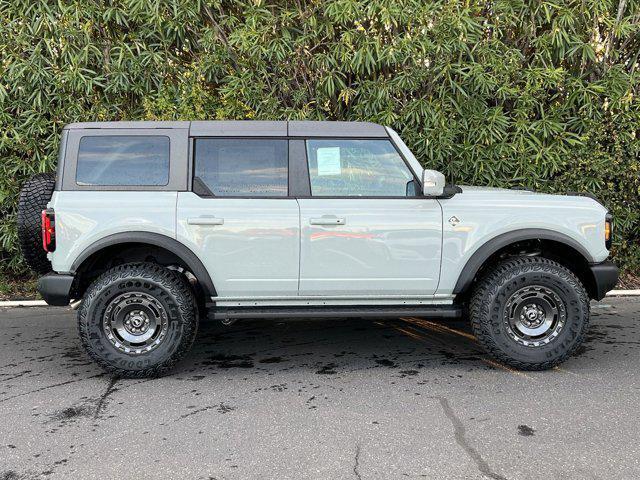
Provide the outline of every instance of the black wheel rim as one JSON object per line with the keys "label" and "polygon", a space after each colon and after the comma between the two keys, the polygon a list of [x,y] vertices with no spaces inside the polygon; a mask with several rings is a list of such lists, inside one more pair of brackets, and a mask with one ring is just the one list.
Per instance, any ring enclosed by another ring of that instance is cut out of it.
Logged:
{"label": "black wheel rim", "polygon": [[159,346],[165,337],[168,329],[168,318],[166,310],[162,304],[152,296],[142,292],[128,292],[117,296],[108,304],[103,317],[103,326],[107,340],[118,350],[129,355],[138,355],[150,352]]}
{"label": "black wheel rim", "polygon": [[564,303],[557,293],[548,287],[536,285],[531,285],[518,290],[509,297],[505,306],[503,320],[510,338],[519,344],[529,347],[538,347],[548,344],[558,337],[566,322],[566,308]]}

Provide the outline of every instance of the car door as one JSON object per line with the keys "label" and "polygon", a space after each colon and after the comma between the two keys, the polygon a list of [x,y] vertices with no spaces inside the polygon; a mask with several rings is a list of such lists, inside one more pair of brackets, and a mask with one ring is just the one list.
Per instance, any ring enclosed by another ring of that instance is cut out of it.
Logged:
{"label": "car door", "polygon": [[193,143],[193,191],[179,192],[177,208],[177,239],[187,245],[200,257],[211,276],[220,302],[227,298],[252,298],[264,296],[296,296],[298,289],[299,261],[299,209],[296,200],[288,196],[288,141],[284,138],[194,138]]}
{"label": "car door", "polygon": [[306,154],[311,192],[311,197],[299,198],[301,226],[300,275],[300,295],[346,296],[357,297],[377,296],[428,296],[434,294],[438,284],[441,258],[442,214],[438,200],[420,197],[418,180],[389,139],[306,139]]}

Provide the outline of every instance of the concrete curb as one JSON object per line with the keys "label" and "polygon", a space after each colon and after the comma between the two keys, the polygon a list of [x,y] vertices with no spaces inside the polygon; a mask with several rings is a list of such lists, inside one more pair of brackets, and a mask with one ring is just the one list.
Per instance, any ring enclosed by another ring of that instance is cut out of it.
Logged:
{"label": "concrete curb", "polygon": [[42,306],[47,306],[46,302],[43,300],[14,300],[10,301],[0,301],[0,307],[21,307]]}
{"label": "concrete curb", "polygon": [[[11,301],[0,301],[0,307],[26,307],[47,306],[46,302],[42,300],[13,300]],[[613,290],[607,293],[607,297],[640,296],[640,289],[633,290]]]}
{"label": "concrete curb", "polygon": [[640,289],[636,289],[634,290],[612,290],[605,295],[610,296],[640,296]]}

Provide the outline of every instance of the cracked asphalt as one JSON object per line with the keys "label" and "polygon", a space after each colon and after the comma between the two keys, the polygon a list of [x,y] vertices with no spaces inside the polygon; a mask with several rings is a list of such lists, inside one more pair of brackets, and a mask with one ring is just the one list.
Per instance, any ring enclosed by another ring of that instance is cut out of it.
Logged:
{"label": "cracked asphalt", "polygon": [[640,478],[639,428],[640,380],[640,299],[613,298],[592,305],[592,322],[586,342],[577,355],[557,369],[545,372],[516,372],[491,361],[480,350],[464,322],[435,322],[415,318],[379,320],[328,320],[280,322],[250,321],[227,327],[213,323],[203,324],[192,352],[168,377],[150,380],[123,380],[104,374],[82,351],[76,334],[75,313],[68,309],[44,308],[0,309],[0,479],[62,478],[341,479],[446,478],[452,479],[605,478]]}

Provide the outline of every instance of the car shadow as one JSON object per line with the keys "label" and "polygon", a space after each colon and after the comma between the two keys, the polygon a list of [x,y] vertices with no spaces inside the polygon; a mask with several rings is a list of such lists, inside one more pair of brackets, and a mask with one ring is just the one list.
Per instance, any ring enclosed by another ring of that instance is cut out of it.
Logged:
{"label": "car shadow", "polygon": [[255,320],[240,321],[228,327],[216,322],[203,322],[191,353],[178,365],[172,375],[207,375],[211,373],[222,373],[232,376],[245,376],[255,373],[269,373],[301,370],[320,375],[339,375],[346,372],[371,368],[387,368],[397,370],[400,375],[412,375],[423,369],[450,367],[470,369],[489,369],[497,367],[484,361],[485,355],[464,322],[434,321],[412,317],[374,320],[362,319],[329,319],[281,321]]}
{"label": "car shadow", "polygon": [[[274,375],[291,371],[305,374],[338,376],[357,371],[371,369],[387,369],[394,375],[411,375],[430,370],[443,375],[475,370],[509,370],[490,358],[475,340],[465,320],[436,320],[411,317],[373,320],[365,319],[329,319],[276,321],[264,320],[244,320],[227,327],[218,322],[210,321],[202,323],[192,349],[165,378],[196,379],[214,375],[223,375],[231,379],[243,378],[249,375]],[[9,397],[29,387],[29,383],[47,379],[47,384],[74,382],[82,379],[107,376],[82,349],[74,327],[75,315],[71,310],[18,309],[5,313],[5,320],[0,329],[0,349],[3,353],[0,365],[0,397]],[[640,328],[637,323],[628,321],[614,308],[593,308],[591,325],[584,343],[564,368],[584,369],[597,364],[601,367],[616,363],[617,355],[631,355],[640,344]]]}
{"label": "car shadow", "polygon": [[[221,373],[231,377],[245,377],[251,374],[273,374],[292,370],[321,375],[339,375],[354,371],[375,368],[388,368],[400,375],[416,375],[419,371],[434,370],[441,374],[467,372],[475,370],[498,370],[523,375],[536,375],[536,372],[521,373],[497,362],[486,354],[473,335],[467,320],[432,320],[414,317],[375,319],[328,319],[279,321],[261,320],[240,321],[228,327],[213,321],[203,323],[192,350],[172,373],[179,376],[189,375],[204,376],[214,373]],[[569,367],[580,364],[580,368],[616,361],[613,352],[640,346],[636,322],[620,325],[620,313],[613,309],[593,308],[590,328],[584,342],[568,362]]]}
{"label": "car shadow", "polygon": [[[336,376],[355,371],[378,368],[387,369],[397,375],[414,375],[422,369],[444,369],[459,370],[461,366],[467,370],[496,368],[484,362],[485,356],[463,322],[435,322],[414,318],[380,320],[346,319],[289,320],[285,321],[253,320],[240,321],[228,327],[213,321],[202,322],[192,350],[163,378],[198,379],[213,375],[222,375],[234,379],[255,375],[273,375],[289,371],[315,375]],[[75,313],[70,310],[14,310],[1,330],[0,347],[3,353],[0,365],[0,400],[18,395],[46,379],[46,386],[73,383],[84,379],[110,377],[83,350],[74,327]]]}

